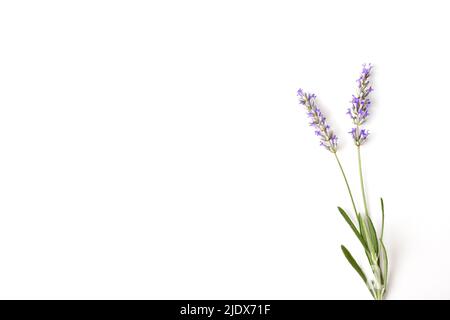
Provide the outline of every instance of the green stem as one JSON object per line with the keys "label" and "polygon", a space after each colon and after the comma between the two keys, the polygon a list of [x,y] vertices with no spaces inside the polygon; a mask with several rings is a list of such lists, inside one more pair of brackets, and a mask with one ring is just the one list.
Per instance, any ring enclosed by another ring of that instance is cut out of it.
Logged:
{"label": "green stem", "polygon": [[350,187],[345,173],[341,163],[337,155],[337,153],[334,153],[336,159],[343,177],[349,194],[352,204],[356,217],[358,214],[355,203]]}
{"label": "green stem", "polygon": [[[362,171],[362,166],[360,146],[357,146],[358,162],[359,172],[361,191],[363,199],[364,207],[366,216],[369,216],[369,212],[367,204],[366,194],[364,186],[364,181]],[[384,281],[383,277],[381,273],[381,262],[378,256],[374,262],[368,255],[369,263],[371,264],[373,273],[374,273],[375,279],[380,286],[384,286]],[[383,288],[379,288],[376,293],[376,300],[383,300]],[[383,228],[384,230],[384,221],[383,222]],[[382,233],[385,231],[382,229]],[[374,266],[376,266],[374,270]],[[384,216],[383,219],[384,220]]]}
{"label": "green stem", "polygon": [[370,215],[369,214],[366,197],[364,185],[364,183],[362,171],[362,166],[361,157],[360,146],[357,146],[358,160],[359,169],[359,173],[361,189],[364,205],[366,215]]}
{"label": "green stem", "polygon": [[[377,289],[373,290],[368,289],[372,294],[376,300],[382,300],[384,291],[383,284],[384,286],[384,281],[381,274],[380,263],[380,259],[373,260],[371,256],[367,250],[365,250],[367,258],[372,268],[373,273],[377,284]],[[364,182],[362,172],[362,166],[361,159],[360,146],[357,146],[358,154],[359,173],[360,179],[361,189],[364,203],[365,213],[368,217],[369,214],[365,192],[364,186]],[[358,213],[353,196],[349,183],[342,165],[336,152],[334,154],[338,164],[346,185],[352,204],[356,217],[358,217]]]}

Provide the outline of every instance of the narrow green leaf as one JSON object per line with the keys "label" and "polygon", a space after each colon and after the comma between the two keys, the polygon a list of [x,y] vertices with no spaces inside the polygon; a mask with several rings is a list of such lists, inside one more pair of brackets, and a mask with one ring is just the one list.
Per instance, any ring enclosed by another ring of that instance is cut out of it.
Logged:
{"label": "narrow green leaf", "polygon": [[382,219],[382,224],[380,240],[382,241],[383,240],[384,230],[384,222],[385,218],[384,209],[384,203],[383,198],[380,198],[381,203]]}
{"label": "narrow green leaf", "polygon": [[341,249],[343,253],[347,260],[354,269],[360,276],[366,285],[368,285],[367,278],[363,271],[351,254],[346,248],[344,245],[341,245]]}
{"label": "narrow green leaf", "polygon": [[362,216],[361,214],[359,220],[361,231],[362,229],[361,234],[364,240],[367,245],[367,249],[370,257],[369,258],[371,264],[373,264],[378,256],[376,253],[373,241],[373,237],[367,223],[366,215]]}
{"label": "narrow green leaf", "polygon": [[379,251],[378,244],[378,239],[376,231],[370,216],[366,215],[366,218],[368,222],[368,230],[370,234],[372,243],[373,243],[376,255],[378,256]]}
{"label": "narrow green leaf", "polygon": [[363,223],[362,217],[360,213],[357,214],[358,223],[361,236],[363,233],[362,227]]}
{"label": "narrow green leaf", "polygon": [[360,213],[357,213],[357,220],[359,228],[360,235],[362,236],[363,240],[366,245],[364,247],[366,256],[370,264],[372,264],[372,259],[370,255],[370,252],[367,246],[367,242],[364,240],[363,236],[363,232],[362,228],[363,222],[362,217]]}
{"label": "narrow green leaf", "polygon": [[376,299],[376,295],[374,289],[373,282],[372,280],[372,284],[368,281],[366,276],[361,268],[355,260],[351,254],[346,248],[345,246],[341,245],[341,249],[343,253],[347,260],[354,269],[357,272],[364,282],[369,291],[374,299]]}
{"label": "narrow green leaf", "polygon": [[351,219],[345,211],[340,207],[338,207],[339,212],[340,212],[344,219],[348,224],[355,234],[365,249],[367,248],[364,240],[357,228],[355,226]]}
{"label": "narrow green leaf", "polygon": [[384,283],[383,282],[385,288],[387,287],[388,277],[388,258],[386,249],[382,240],[380,238],[380,243],[382,259],[383,267],[382,273],[383,277]]}

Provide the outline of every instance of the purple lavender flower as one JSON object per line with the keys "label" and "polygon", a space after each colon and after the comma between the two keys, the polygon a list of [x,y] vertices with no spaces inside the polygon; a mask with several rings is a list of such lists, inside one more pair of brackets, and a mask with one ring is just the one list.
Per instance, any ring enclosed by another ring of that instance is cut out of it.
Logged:
{"label": "purple lavender flower", "polygon": [[356,127],[350,131],[356,145],[359,146],[366,140],[368,135],[368,131],[364,129],[360,129],[360,126],[365,123],[369,115],[369,111],[371,106],[371,102],[369,98],[369,94],[374,90],[370,85],[369,79],[371,75],[372,68],[372,64],[364,65],[361,74],[357,81],[358,85],[358,91],[357,96],[353,95],[351,102],[352,106],[348,109],[347,113],[351,118]]}
{"label": "purple lavender flower", "polygon": [[297,90],[297,95],[299,98],[299,103],[306,107],[308,117],[311,119],[310,126],[313,126],[315,129],[315,133],[320,139],[320,145],[324,147],[329,151],[336,154],[337,148],[337,137],[330,128],[326,121],[325,117],[321,111],[317,106],[315,102],[316,94],[305,93],[302,89]]}
{"label": "purple lavender flower", "polygon": [[348,109],[347,113],[351,118],[354,124],[358,126],[363,124],[366,120],[369,114],[369,110],[371,105],[371,101],[368,97],[373,90],[373,89],[370,85],[369,79],[371,74],[372,68],[370,63],[367,67],[364,63],[361,74],[358,80],[358,92],[357,96],[353,96],[351,101],[352,107]]}
{"label": "purple lavender flower", "polygon": [[349,133],[351,134],[356,145],[359,146],[363,144],[366,140],[369,134],[368,130],[364,129],[361,129],[358,127],[354,128],[353,127]]}

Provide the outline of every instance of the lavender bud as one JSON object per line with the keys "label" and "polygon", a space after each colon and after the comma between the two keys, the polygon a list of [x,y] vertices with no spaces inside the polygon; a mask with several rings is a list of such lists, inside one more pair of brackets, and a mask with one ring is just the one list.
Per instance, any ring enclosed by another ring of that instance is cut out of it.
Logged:
{"label": "lavender bud", "polygon": [[315,127],[315,133],[320,139],[320,145],[324,147],[329,151],[336,154],[337,148],[337,137],[330,128],[326,121],[325,117],[321,111],[317,106],[315,102],[316,94],[305,93],[302,89],[297,90],[297,95],[299,98],[299,103],[306,107],[307,115],[311,119],[310,126]]}
{"label": "lavender bud", "polygon": [[368,130],[362,129],[361,129],[358,127],[354,128],[353,127],[349,133],[351,134],[356,145],[359,146],[363,144],[366,140],[369,134]]}

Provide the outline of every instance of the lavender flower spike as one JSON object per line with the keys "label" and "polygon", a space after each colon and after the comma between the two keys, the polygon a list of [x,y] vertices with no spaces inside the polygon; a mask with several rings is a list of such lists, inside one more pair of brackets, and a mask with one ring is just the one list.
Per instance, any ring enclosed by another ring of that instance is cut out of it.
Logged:
{"label": "lavender flower spike", "polygon": [[320,137],[320,145],[324,147],[329,151],[336,154],[337,148],[337,137],[330,128],[326,121],[325,117],[321,111],[317,106],[315,102],[316,94],[305,93],[302,89],[297,90],[297,95],[299,98],[299,103],[306,107],[308,117],[311,119],[310,125],[315,128],[315,134]]}
{"label": "lavender flower spike", "polygon": [[360,129],[360,126],[365,123],[369,115],[369,111],[371,106],[371,102],[369,98],[369,94],[373,91],[373,88],[371,87],[369,79],[371,75],[372,68],[372,64],[364,65],[361,74],[357,81],[358,83],[358,91],[357,96],[353,95],[351,102],[352,104],[351,108],[349,108],[347,112],[356,126],[350,132],[353,138],[356,145],[359,146],[366,141],[368,135],[368,131],[364,129]]}

